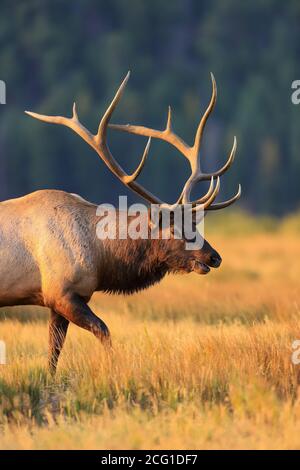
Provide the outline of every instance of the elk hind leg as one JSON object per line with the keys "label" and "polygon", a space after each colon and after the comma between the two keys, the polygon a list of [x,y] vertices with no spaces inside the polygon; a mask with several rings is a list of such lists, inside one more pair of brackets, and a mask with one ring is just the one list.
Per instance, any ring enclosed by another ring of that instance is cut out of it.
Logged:
{"label": "elk hind leg", "polygon": [[51,309],[50,315],[49,330],[49,339],[48,362],[48,366],[51,374],[54,375],[56,371],[58,359],[65,341],[66,336],[69,324],[68,320],[56,312],[55,310]]}

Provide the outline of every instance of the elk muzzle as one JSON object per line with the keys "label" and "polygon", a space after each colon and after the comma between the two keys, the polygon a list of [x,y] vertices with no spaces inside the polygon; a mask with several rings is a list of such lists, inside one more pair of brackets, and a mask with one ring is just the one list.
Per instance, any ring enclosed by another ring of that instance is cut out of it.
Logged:
{"label": "elk muzzle", "polygon": [[210,267],[217,268],[221,265],[222,259],[218,252],[211,247],[210,246],[206,241],[205,243],[207,248],[208,245],[210,249],[203,250],[205,251],[200,250],[195,258],[193,271],[197,273],[198,274],[206,274],[210,272]]}

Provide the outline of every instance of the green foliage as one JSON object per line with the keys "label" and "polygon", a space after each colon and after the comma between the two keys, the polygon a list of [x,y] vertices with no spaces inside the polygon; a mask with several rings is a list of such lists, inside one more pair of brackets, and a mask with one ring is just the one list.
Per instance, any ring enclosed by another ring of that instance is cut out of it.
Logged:
{"label": "green foliage", "polygon": [[[300,140],[300,108],[291,103],[291,82],[299,78],[300,1],[256,0],[249,2],[212,0],[199,2],[198,0],[163,2],[159,0],[79,0],[68,2],[30,0],[13,4],[5,0],[1,3],[0,34],[0,78],[7,83],[7,106],[1,106],[0,126],[1,184],[1,199],[12,197],[40,188],[51,187],[77,192],[97,202],[116,202],[117,195],[127,192],[83,142],[66,130],[32,121],[22,113],[24,109],[56,114],[70,114],[73,100],[77,101],[80,115],[85,125],[95,130],[100,117],[128,68],[134,72],[123,100],[113,119],[117,122],[137,122],[160,128],[165,124],[167,104],[172,104],[174,112],[174,127],[188,142],[192,141],[196,124],[210,97],[209,70],[214,71],[219,87],[218,105],[208,126],[203,148],[203,167],[210,170],[221,164],[236,133],[239,143],[236,164],[223,182],[223,196],[230,195],[236,188],[238,180],[243,184],[243,198],[240,204],[249,210],[262,213],[281,214],[299,208]],[[141,181],[166,200],[173,201],[180,191],[187,173],[184,160],[165,145],[153,142],[151,154]],[[110,138],[113,152],[127,170],[135,168],[145,139],[115,134]]]}

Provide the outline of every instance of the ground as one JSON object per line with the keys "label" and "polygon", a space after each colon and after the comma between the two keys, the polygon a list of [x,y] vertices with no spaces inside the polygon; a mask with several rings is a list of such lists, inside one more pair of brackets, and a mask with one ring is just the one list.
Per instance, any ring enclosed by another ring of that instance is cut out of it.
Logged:
{"label": "ground", "polygon": [[47,310],[24,307],[2,309],[0,313],[0,338],[6,342],[8,364],[0,367],[0,449],[127,449],[164,448],[177,449],[300,448],[300,365],[294,365],[291,360],[293,340],[300,339],[300,216],[290,217],[282,222],[268,219],[256,220],[224,211],[224,215],[208,219],[207,238],[223,257],[223,265],[206,276],[193,275],[168,277],[160,285],[130,297],[118,297],[99,294],[92,299],[91,305],[110,327],[114,348],[109,355],[91,334],[71,326],[56,378],[52,380],[46,371],[47,351]]}

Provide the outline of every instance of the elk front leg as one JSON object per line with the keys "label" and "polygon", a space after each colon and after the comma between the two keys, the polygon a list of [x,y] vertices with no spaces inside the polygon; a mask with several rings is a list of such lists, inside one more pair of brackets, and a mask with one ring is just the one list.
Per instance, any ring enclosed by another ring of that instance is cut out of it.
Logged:
{"label": "elk front leg", "polygon": [[69,322],[68,320],[56,312],[55,310],[51,309],[50,315],[49,330],[49,340],[48,361],[48,365],[51,375],[55,375],[58,359],[64,343],[68,328]]}
{"label": "elk front leg", "polygon": [[57,309],[65,319],[77,325],[78,326],[91,332],[106,346],[111,346],[111,342],[109,329],[103,321],[94,314],[90,308],[86,303],[80,296],[76,295],[69,295],[65,296],[57,302]]}

